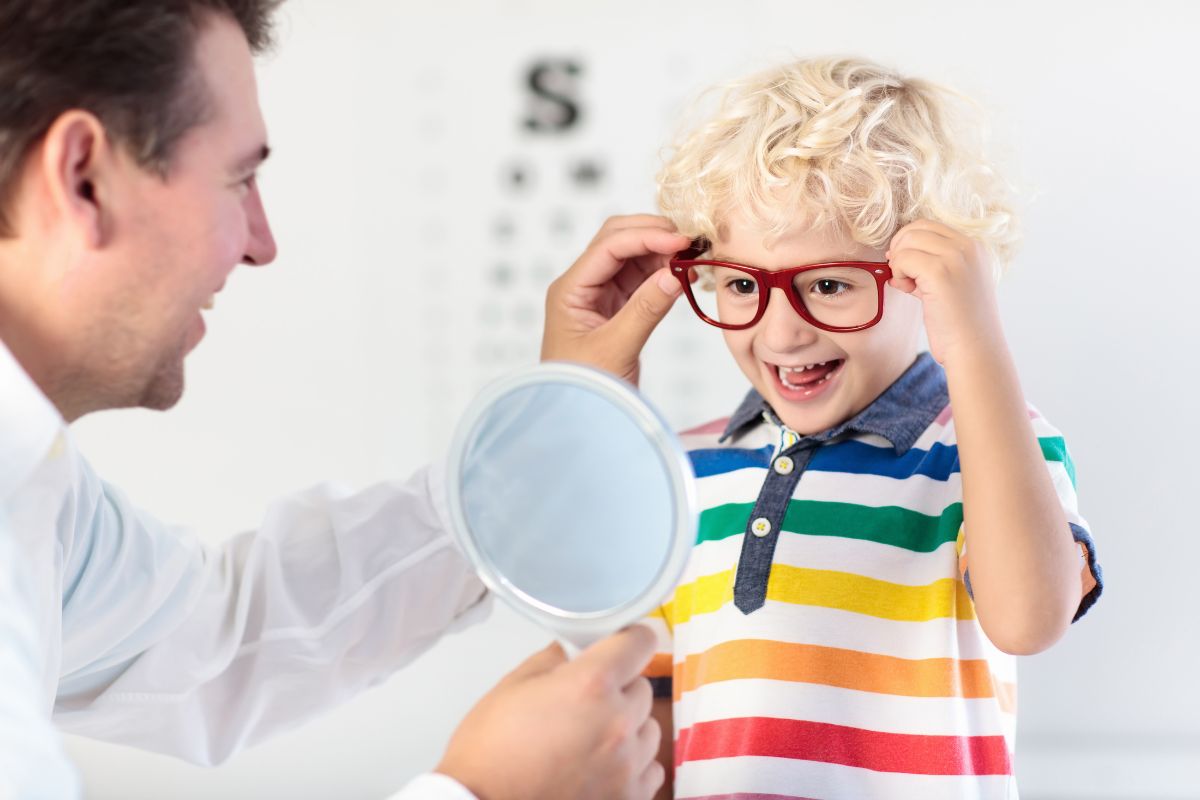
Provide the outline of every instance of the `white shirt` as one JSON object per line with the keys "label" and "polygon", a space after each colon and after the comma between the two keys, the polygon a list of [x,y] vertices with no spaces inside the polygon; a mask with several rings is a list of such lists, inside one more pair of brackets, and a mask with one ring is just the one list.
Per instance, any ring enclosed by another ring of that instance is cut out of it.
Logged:
{"label": "white shirt", "polygon": [[[455,627],[480,619],[489,606],[484,588],[450,538],[438,471],[423,470],[404,483],[385,483],[354,493],[323,484],[273,504],[259,529],[233,538],[217,549],[204,546],[186,529],[166,525],[135,509],[120,491],[102,481],[80,455],[60,415],[0,342],[0,700],[0,798],[71,798],[80,795],[78,776],[65,757],[55,729],[169,754],[200,764],[217,764],[238,750],[291,727],[381,681]],[[396,797],[400,800],[470,800],[471,794],[445,776],[421,776]]]}

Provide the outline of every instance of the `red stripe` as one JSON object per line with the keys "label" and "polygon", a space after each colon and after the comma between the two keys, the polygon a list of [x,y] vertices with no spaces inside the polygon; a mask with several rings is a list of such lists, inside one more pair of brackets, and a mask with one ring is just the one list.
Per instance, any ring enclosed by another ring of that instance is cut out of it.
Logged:
{"label": "red stripe", "polygon": [[1004,736],[945,736],[887,733],[817,722],[761,717],[750,717],[699,723],[680,731],[675,750],[676,767],[684,762],[739,756],[764,756],[832,763],[884,772],[938,775],[1011,775],[1011,763]]}

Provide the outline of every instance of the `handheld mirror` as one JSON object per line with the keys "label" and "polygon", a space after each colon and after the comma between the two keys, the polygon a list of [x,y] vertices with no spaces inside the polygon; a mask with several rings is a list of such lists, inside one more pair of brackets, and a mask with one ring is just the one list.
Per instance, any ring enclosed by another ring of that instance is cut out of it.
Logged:
{"label": "handheld mirror", "polygon": [[471,404],[454,434],[447,471],[449,507],[459,544],[489,588],[521,613],[579,649],[644,617],[658,606],[680,577],[694,540],[697,521],[695,479],[687,456],[669,427],[632,387],[600,371],[574,364],[548,363],[519,371],[487,387]]}

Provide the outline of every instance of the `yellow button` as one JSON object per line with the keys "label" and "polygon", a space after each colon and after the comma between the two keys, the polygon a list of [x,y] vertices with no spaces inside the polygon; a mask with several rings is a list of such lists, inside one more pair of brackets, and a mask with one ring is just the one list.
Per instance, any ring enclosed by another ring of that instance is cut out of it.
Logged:
{"label": "yellow button", "polygon": [[751,526],[751,530],[754,535],[760,538],[767,536],[771,531],[771,523],[766,517],[761,517],[754,520]]}
{"label": "yellow button", "polygon": [[786,475],[791,473],[794,469],[794,461],[789,457],[785,456],[781,456],[774,461],[774,470],[781,475]]}

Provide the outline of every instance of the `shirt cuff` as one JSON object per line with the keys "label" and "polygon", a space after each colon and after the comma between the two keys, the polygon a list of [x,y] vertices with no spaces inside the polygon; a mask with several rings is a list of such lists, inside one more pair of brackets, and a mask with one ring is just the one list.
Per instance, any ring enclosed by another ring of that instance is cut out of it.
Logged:
{"label": "shirt cuff", "polygon": [[390,797],[389,800],[478,800],[475,795],[449,776],[437,773],[428,773],[416,777],[398,793]]}

